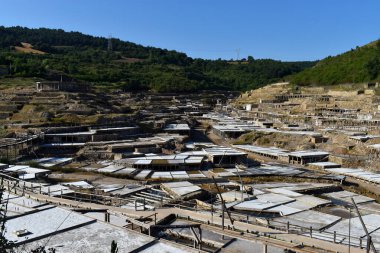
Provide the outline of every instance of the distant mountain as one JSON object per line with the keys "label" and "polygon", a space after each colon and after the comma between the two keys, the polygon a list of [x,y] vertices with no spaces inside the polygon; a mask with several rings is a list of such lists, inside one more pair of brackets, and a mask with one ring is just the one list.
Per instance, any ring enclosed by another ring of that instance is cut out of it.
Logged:
{"label": "distant mountain", "polygon": [[9,66],[9,71],[1,78],[26,77],[37,77],[50,80],[58,80],[62,74],[64,79],[90,82],[95,85],[130,90],[154,90],[160,92],[209,90],[213,89],[236,90],[245,90],[259,87],[271,82],[280,80],[286,76],[299,72],[314,65],[316,62],[284,62],[268,59],[253,59],[253,57],[239,61],[194,59],[185,54],[176,51],[144,46],[114,38],[95,37],[77,32],[66,32],[60,29],[48,29],[44,28],[32,29],[21,27],[0,27],[0,66]]}
{"label": "distant mountain", "polygon": [[375,81],[380,81],[380,40],[379,40],[360,47],[358,47],[342,54],[332,57],[328,57],[320,61],[313,67],[298,73],[290,77],[292,83],[300,85],[329,85],[349,83],[355,83]]}

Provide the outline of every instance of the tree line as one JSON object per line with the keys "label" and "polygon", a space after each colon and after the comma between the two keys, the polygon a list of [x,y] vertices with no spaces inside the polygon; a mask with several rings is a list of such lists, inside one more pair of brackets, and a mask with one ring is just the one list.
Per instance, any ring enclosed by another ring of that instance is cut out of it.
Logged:
{"label": "tree line", "polygon": [[[229,90],[245,90],[259,87],[271,82],[281,80],[287,76],[301,71],[314,65],[316,62],[285,62],[268,59],[254,59],[251,55],[242,61],[194,59],[180,52],[152,47],[147,47],[118,39],[112,38],[112,50],[108,50],[108,38],[91,36],[76,32],[66,32],[60,29],[48,29],[44,28],[32,29],[21,27],[0,27],[0,65],[5,66],[9,69],[7,77],[38,77],[50,80],[62,75],[66,78],[89,82],[99,85],[116,87],[128,90],[154,90],[160,92],[210,90],[218,89]],[[34,48],[47,54],[30,54],[15,51],[15,46],[20,46],[22,42],[30,43]]]}

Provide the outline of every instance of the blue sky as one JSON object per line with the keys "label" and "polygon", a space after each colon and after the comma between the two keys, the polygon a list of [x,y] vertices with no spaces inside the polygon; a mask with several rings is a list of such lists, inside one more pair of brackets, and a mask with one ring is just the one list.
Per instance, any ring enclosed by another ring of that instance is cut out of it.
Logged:
{"label": "blue sky", "polygon": [[228,59],[237,57],[236,49],[240,49],[240,58],[251,55],[255,58],[270,58],[282,60],[313,60],[340,53],[380,38],[379,0],[213,0],[48,0],[0,0],[0,26],[16,26],[59,28],[106,37],[110,34],[115,37],[141,44],[165,48],[185,52],[190,56],[213,59],[220,58]]}

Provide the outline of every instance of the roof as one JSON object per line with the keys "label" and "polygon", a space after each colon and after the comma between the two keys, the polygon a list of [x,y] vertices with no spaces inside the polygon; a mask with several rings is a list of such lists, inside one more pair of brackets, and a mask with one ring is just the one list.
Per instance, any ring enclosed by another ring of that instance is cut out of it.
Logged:
{"label": "roof", "polygon": [[75,132],[58,133],[55,133],[45,134],[45,136],[72,136],[89,135],[94,135],[96,132],[96,130],[89,130],[91,131]]}
{"label": "roof", "polygon": [[288,151],[284,149],[282,149],[275,147],[263,147],[251,145],[233,145],[233,147],[249,152],[264,154],[266,154],[274,156],[286,156],[288,155]]}
{"label": "roof", "polygon": [[328,156],[329,154],[328,152],[320,151],[309,150],[307,151],[297,151],[289,153],[289,156],[301,157],[305,157],[322,156]]}
{"label": "roof", "polygon": [[177,130],[185,131],[189,131],[190,129],[189,125],[187,124],[169,124],[162,130],[167,131],[179,131]]}
{"label": "roof", "polygon": [[334,168],[332,169],[326,169],[326,171],[336,174],[340,174],[342,175],[349,176],[367,181],[375,183],[380,184],[380,173],[378,173],[367,171],[361,169],[345,168]]}
{"label": "roof", "polygon": [[178,164],[176,165],[187,164],[201,164],[203,160],[205,157],[205,153],[200,154],[196,155],[192,155],[191,153],[179,153],[181,154],[168,155],[146,154],[146,156],[144,157],[139,157],[124,159],[123,159],[118,162],[123,164],[123,163],[139,165],[160,165],[169,164],[173,165]]}
{"label": "roof", "polygon": [[38,164],[44,167],[51,167],[53,166],[65,164],[70,162],[74,159],[72,158],[65,158],[57,157],[47,157],[49,158],[44,158],[33,160],[35,162],[40,163]]}
{"label": "roof", "polygon": [[309,165],[319,166],[323,167],[328,166],[340,166],[340,164],[332,162],[316,162],[314,163],[309,163]]}
{"label": "roof", "polygon": [[247,210],[258,211],[262,211],[283,204],[289,203],[295,201],[293,198],[291,198],[278,194],[272,193],[269,193],[265,194],[257,195],[257,199],[245,201],[238,204],[233,207],[236,209]]}
{"label": "roof", "polygon": [[218,146],[219,147],[215,147],[203,149],[208,155],[213,156],[225,156],[223,155],[230,156],[236,156],[247,155],[247,153],[236,150],[228,147]]}
{"label": "roof", "polygon": [[165,183],[161,184],[162,187],[168,191],[170,192],[168,193],[181,197],[183,197],[187,195],[201,191],[201,188],[198,186],[191,183],[187,181],[183,181],[181,182],[177,182]]}
{"label": "roof", "polygon": [[[14,165],[16,166],[11,166],[8,168],[3,170],[6,172],[16,172],[19,174],[31,174],[36,175],[34,174],[49,173],[50,171],[51,170],[35,168],[29,166],[19,165]],[[25,175],[21,178],[30,179],[31,179],[31,176],[27,176]]]}

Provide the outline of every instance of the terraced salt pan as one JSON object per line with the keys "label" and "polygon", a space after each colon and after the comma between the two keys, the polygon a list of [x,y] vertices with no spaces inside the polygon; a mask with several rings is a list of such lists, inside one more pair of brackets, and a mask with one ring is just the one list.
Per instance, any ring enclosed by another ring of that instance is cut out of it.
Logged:
{"label": "terraced salt pan", "polygon": [[45,239],[26,244],[26,249],[29,253],[29,249],[34,249],[38,246],[46,244],[47,248],[55,248],[57,253],[77,252],[96,253],[100,253],[109,252],[112,240],[116,240],[119,252],[129,252],[141,247],[153,241],[155,238],[150,237],[121,228],[116,227],[102,222],[97,222],[76,229],[61,233],[55,235],[49,239]]}
{"label": "terraced salt pan", "polygon": [[[13,241],[17,243],[23,242],[34,238],[47,236],[53,232],[76,227],[81,225],[88,224],[94,221],[93,219],[84,216],[68,210],[59,207],[40,211],[27,215],[8,220],[6,224],[6,230],[5,235],[6,239]],[[25,229],[31,233],[27,235],[19,237],[13,232]]]}
{"label": "terraced salt pan", "polygon": [[[33,208],[29,208],[24,206],[20,206],[13,203],[8,203],[7,206],[7,211],[6,215],[7,217],[11,217],[16,215],[20,215],[24,213],[30,212],[34,210]],[[5,210],[5,203],[4,203],[0,205],[0,210]]]}
{"label": "terraced salt pan", "polygon": [[246,210],[261,211],[275,207],[280,205],[289,203],[295,201],[294,199],[278,194],[273,193],[269,193],[267,194],[262,194],[257,196],[257,199],[245,201],[237,204],[233,207],[236,209]]}
{"label": "terraced salt pan", "polygon": [[32,208],[38,207],[39,206],[44,205],[44,203],[36,201],[36,200],[25,198],[27,197],[19,197],[11,199],[7,202],[12,203],[21,206]]}
{"label": "terraced salt pan", "polygon": [[352,203],[351,198],[353,198],[356,204],[358,204],[370,202],[374,202],[375,200],[371,198],[361,195],[352,192],[346,191],[340,191],[338,192],[334,192],[323,194],[325,196],[329,198],[334,199],[348,203]]}
{"label": "terraced salt pan", "polygon": [[189,174],[191,173],[188,174],[189,178],[205,178],[206,176],[205,175],[201,173],[197,174]]}
{"label": "terraced salt pan", "polygon": [[137,169],[133,168],[125,168],[120,170],[119,170],[113,173],[116,173],[114,174],[129,175],[131,174]]}
{"label": "terraced salt pan", "polygon": [[156,179],[160,178],[167,179],[171,179],[173,178],[170,172],[154,172],[151,176],[151,178]]}
{"label": "terraced salt pan", "polygon": [[[380,215],[375,214],[366,215],[362,216],[364,222],[374,242],[376,250],[380,248]],[[366,242],[366,236],[360,221],[358,217],[356,217],[351,219],[351,243],[358,245],[360,244],[359,237],[363,237],[363,246]],[[348,219],[346,219],[339,222],[326,230],[332,234],[335,231],[343,237],[343,243],[347,243],[348,238],[349,224],[350,223]],[[323,239],[325,238],[320,238]]]}
{"label": "terraced salt pan", "polygon": [[70,189],[66,186],[65,186],[58,184],[57,185],[53,185],[47,186],[41,188],[41,192],[43,192],[45,194],[49,194],[53,196],[64,194],[69,194],[74,192],[74,191]]}
{"label": "terraced salt pan", "polygon": [[144,253],[156,253],[160,252],[171,253],[180,253],[195,252],[199,252],[191,248],[185,247],[180,248],[180,247],[172,245],[173,244],[167,244],[162,242],[158,242],[149,247],[139,252]]}
{"label": "terraced salt pan", "polygon": [[135,176],[135,179],[139,179],[143,180],[141,179],[146,179],[147,177],[151,172],[151,170],[143,170]]}
{"label": "terraced salt pan", "polygon": [[123,169],[125,167],[121,166],[109,165],[107,167],[101,168],[97,170],[97,172],[104,173],[113,173]]}
{"label": "terraced salt pan", "polygon": [[308,228],[312,227],[314,229],[319,230],[323,228],[332,224],[333,224],[341,219],[340,217],[311,210],[307,210],[309,211],[305,211],[297,213],[291,215],[278,218],[275,218],[271,223],[275,225],[284,226],[285,226],[288,221],[291,225],[301,226],[300,227]]}

